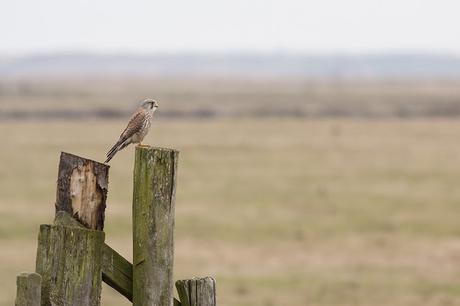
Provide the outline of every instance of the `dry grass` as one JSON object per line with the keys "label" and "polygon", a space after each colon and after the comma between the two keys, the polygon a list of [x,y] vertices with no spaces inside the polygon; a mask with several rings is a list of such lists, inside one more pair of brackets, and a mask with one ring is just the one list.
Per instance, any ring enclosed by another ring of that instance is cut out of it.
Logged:
{"label": "dry grass", "polygon": [[183,79],[132,79],[77,79],[71,80],[67,78],[62,80],[49,79],[17,80],[0,80],[0,112],[15,112],[41,113],[49,111],[85,111],[90,113],[96,110],[101,111],[130,112],[137,104],[139,100],[150,96],[160,101],[162,113],[204,113],[210,116],[268,116],[331,117],[339,116],[360,117],[397,117],[460,116],[459,91],[459,81],[401,81],[305,80],[301,79],[267,80]]}
{"label": "dry grass", "polygon": [[[458,223],[460,191],[457,182],[460,167],[460,123],[452,120],[377,121],[340,119],[315,121],[262,119],[240,119],[236,120],[182,121],[157,120],[147,141],[158,146],[174,147],[180,150],[179,178],[176,208],[176,244],[175,279],[214,274],[218,281],[219,305],[401,305],[456,305],[460,303],[459,275],[460,229]],[[38,224],[52,222],[57,164],[60,150],[68,151],[100,161],[125,124],[119,121],[87,121],[83,122],[1,122],[2,142],[0,153],[0,269],[0,305],[13,305],[16,274],[24,270],[33,270]],[[133,156],[132,148],[118,154],[112,162],[106,222],[107,242],[127,257],[131,257],[131,188]],[[103,291],[105,305],[129,305],[106,286]]]}

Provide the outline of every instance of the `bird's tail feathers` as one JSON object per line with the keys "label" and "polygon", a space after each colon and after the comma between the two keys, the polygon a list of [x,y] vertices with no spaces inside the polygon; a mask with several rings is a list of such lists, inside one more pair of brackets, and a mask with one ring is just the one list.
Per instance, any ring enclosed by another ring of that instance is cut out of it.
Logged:
{"label": "bird's tail feathers", "polygon": [[131,141],[125,141],[125,142],[121,144],[121,145],[117,151],[119,151],[123,149],[130,144],[131,144]]}
{"label": "bird's tail feathers", "polygon": [[107,159],[104,163],[108,163],[113,157],[116,153],[124,148],[131,143],[130,142],[129,140],[120,140],[108,151],[107,155]]}
{"label": "bird's tail feathers", "polygon": [[113,157],[116,153],[118,151],[116,150],[107,155],[107,158],[105,162],[103,163],[108,163]]}
{"label": "bird's tail feathers", "polygon": [[119,147],[122,142],[120,139],[118,142],[117,140],[117,144],[116,142],[114,146],[113,144],[113,147],[107,152],[106,156],[108,157],[112,154],[114,153],[112,152],[116,152],[118,147]]}

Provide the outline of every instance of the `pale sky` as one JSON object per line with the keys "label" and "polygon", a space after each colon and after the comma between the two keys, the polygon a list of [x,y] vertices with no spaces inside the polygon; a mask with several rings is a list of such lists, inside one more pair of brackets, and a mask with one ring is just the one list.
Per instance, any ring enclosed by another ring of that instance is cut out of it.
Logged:
{"label": "pale sky", "polygon": [[396,52],[421,51],[460,54],[460,0],[319,0],[315,1],[301,0],[225,0],[153,1],[75,0],[71,1],[57,0],[0,0],[0,54],[16,55],[53,52],[90,51],[115,53],[120,52],[144,53],[177,51],[243,51],[329,53]]}

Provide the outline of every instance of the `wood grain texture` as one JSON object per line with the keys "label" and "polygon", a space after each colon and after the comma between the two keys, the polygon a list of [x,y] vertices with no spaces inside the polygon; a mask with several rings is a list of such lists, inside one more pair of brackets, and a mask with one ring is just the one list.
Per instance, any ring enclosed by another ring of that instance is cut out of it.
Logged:
{"label": "wood grain texture", "polygon": [[23,272],[17,276],[17,291],[16,295],[15,306],[40,306],[41,300],[41,283],[42,279],[40,275],[36,273],[31,273]]}
{"label": "wood grain texture", "polygon": [[[132,264],[113,249],[111,247],[104,243],[102,247],[102,280],[111,287],[132,302],[133,290],[133,268]],[[69,226],[70,227],[85,228],[84,226],[67,213],[62,211],[57,213],[54,222],[55,225]],[[181,303],[176,299],[174,299],[174,305],[177,306]]]}
{"label": "wood grain texture", "polygon": [[[124,296],[130,301],[132,301],[132,264],[109,246],[105,242],[102,246],[102,280],[107,284]],[[85,227],[66,212],[61,211],[56,214],[54,224],[57,225],[61,225],[71,227],[83,228]]]}
{"label": "wood grain texture", "polygon": [[56,213],[60,211],[66,211],[87,227],[91,229],[103,230],[107,194],[109,166],[98,162],[67,153],[62,152],[60,158],[57,187],[56,202]]}
{"label": "wood grain texture", "polygon": [[216,306],[216,283],[214,278],[210,277],[203,278],[195,278],[187,280],[180,280],[176,282],[176,286],[181,304],[183,306]]}
{"label": "wood grain texture", "polygon": [[131,263],[125,259],[108,245],[104,244],[102,251],[102,280],[117,291],[124,296],[131,302],[133,298],[133,267]]}
{"label": "wood grain texture", "polygon": [[143,147],[137,146],[135,155],[133,205],[133,306],[173,306],[173,263],[174,249],[173,236],[175,195],[178,152],[170,149]]}
{"label": "wood grain texture", "polygon": [[57,225],[41,225],[38,241],[38,245],[36,263],[36,270],[42,277],[41,306],[65,305],[100,306],[101,282],[102,245],[104,242],[104,232],[73,227],[69,227]]}
{"label": "wood grain texture", "polygon": [[[113,249],[105,243],[102,246],[102,279],[103,281],[132,302],[132,264]],[[71,227],[86,228],[66,212],[61,211],[56,214],[54,222],[55,225],[59,225]]]}

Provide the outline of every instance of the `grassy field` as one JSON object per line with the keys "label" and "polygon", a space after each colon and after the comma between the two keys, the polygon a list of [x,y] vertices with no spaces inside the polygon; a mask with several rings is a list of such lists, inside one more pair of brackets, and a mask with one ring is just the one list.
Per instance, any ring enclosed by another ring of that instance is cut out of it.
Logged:
{"label": "grassy field", "polygon": [[[224,119],[220,120],[157,120],[147,140],[150,144],[180,149],[180,159],[176,207],[175,258],[175,279],[211,275],[217,277],[219,306],[292,305],[370,305],[379,306],[460,305],[460,227],[458,219],[460,213],[458,180],[460,171],[460,122],[453,120],[371,120]],[[52,222],[58,159],[61,150],[100,160],[124,127],[125,121],[99,121],[63,122],[14,121],[0,122],[2,141],[0,152],[0,306],[13,305],[15,291],[15,275],[22,271],[34,271],[38,224]],[[116,155],[111,165],[106,224],[106,241],[125,256],[131,259],[131,208],[133,147]],[[109,288],[103,287],[104,305],[130,305]]]}

